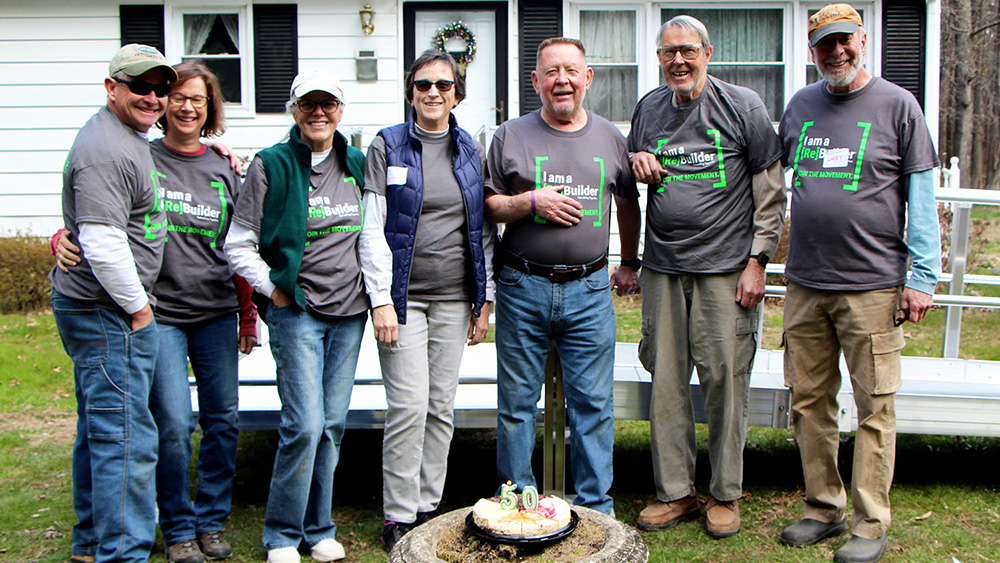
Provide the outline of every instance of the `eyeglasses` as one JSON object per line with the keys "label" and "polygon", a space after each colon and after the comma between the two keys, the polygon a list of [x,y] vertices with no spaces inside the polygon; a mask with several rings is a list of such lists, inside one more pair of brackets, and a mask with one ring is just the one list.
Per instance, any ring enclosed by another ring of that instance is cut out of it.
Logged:
{"label": "eyeglasses", "polygon": [[657,53],[660,58],[666,60],[673,60],[679,51],[684,60],[695,60],[700,54],[703,46],[700,42],[696,44],[692,44],[668,47],[657,47]]}
{"label": "eyeglasses", "polygon": [[145,96],[152,92],[158,99],[166,96],[170,93],[171,85],[167,83],[157,84],[150,83],[145,81],[136,79],[132,80],[126,80],[116,77],[112,77],[116,82],[124,85],[134,94],[141,96]]}
{"label": "eyeglasses", "polygon": [[192,108],[201,108],[205,107],[210,97],[202,95],[188,96],[178,92],[173,93],[169,94],[168,98],[171,105],[174,106],[180,107],[184,105],[186,101],[190,101]]}
{"label": "eyeglasses", "polygon": [[310,100],[298,100],[296,104],[300,110],[305,113],[313,113],[318,105],[325,113],[334,113],[344,103],[335,99],[318,103]]}
{"label": "eyeglasses", "polygon": [[436,87],[437,91],[442,93],[450,91],[454,85],[454,81],[446,80],[439,80],[434,82],[427,80],[416,80],[413,84],[416,89],[421,92],[428,92],[432,85]]}
{"label": "eyeglasses", "polygon": [[908,311],[902,309],[898,309],[894,314],[894,326],[899,327],[903,324],[908,320],[909,315]]}

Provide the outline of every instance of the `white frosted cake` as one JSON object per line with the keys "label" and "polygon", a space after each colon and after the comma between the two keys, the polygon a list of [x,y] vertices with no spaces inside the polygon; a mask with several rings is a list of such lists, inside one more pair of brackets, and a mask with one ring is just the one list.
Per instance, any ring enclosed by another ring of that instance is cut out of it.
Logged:
{"label": "white frosted cake", "polygon": [[526,510],[521,502],[521,495],[517,495],[519,505],[513,510],[502,510],[499,498],[481,499],[475,504],[472,511],[474,522],[483,530],[501,535],[513,537],[529,537],[550,535],[568,526],[571,520],[570,505],[560,497],[548,496],[539,498],[537,508],[533,511]]}

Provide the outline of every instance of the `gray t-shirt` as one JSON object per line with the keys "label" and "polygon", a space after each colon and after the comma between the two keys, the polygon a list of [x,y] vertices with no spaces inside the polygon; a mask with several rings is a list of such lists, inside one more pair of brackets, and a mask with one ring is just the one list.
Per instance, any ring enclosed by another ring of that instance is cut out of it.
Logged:
{"label": "gray t-shirt", "polygon": [[[319,316],[333,318],[352,316],[366,311],[369,307],[369,300],[364,286],[357,249],[357,240],[363,224],[363,211],[360,191],[353,177],[346,177],[334,149],[324,161],[311,168],[308,216],[305,247],[297,282],[305,293],[308,309]],[[267,193],[267,178],[260,158],[255,158],[248,170],[244,184],[237,201],[235,221],[259,233],[264,203]]]}
{"label": "gray t-shirt", "polygon": [[655,271],[672,274],[691,273],[725,273],[744,269],[753,239],[753,212],[752,177],[777,162],[781,155],[781,145],[762,101],[754,91],[709,77],[700,96],[687,103],[672,104],[673,92],[666,86],[658,87],[640,100],[633,112],[628,147],[631,152],[647,151],[657,156],[667,175],[658,186],[648,186],[643,266]]}
{"label": "gray t-shirt", "polygon": [[[428,135],[416,129],[421,145],[423,196],[414,244],[408,288],[408,297],[421,300],[473,300],[469,290],[472,267],[466,224],[467,220],[462,193],[452,167],[453,146],[449,132],[442,136]],[[380,195],[385,195],[387,187],[385,144],[383,137],[376,136],[369,148],[366,164],[366,189],[371,189]],[[476,142],[481,161],[485,164],[484,148]]]}
{"label": "gray t-shirt", "polygon": [[535,263],[551,266],[589,264],[607,254],[609,239],[610,206],[613,195],[629,199],[638,199],[638,192],[628,159],[624,138],[618,129],[607,120],[589,111],[587,124],[579,130],[571,132],[560,131],[547,125],[537,111],[506,122],[496,132],[487,158],[488,172],[486,189],[501,195],[514,195],[552,185],[567,185],[562,193],[576,199],[582,204],[583,216],[580,222],[570,227],[561,226],[530,215],[507,225],[503,240],[508,252]]}
{"label": "gray t-shirt", "polygon": [[[63,219],[74,240],[78,240],[80,223],[94,223],[115,227],[125,231],[141,283],[149,296],[151,305],[156,306],[155,296],[150,294],[160,270],[167,230],[167,220],[156,190],[158,178],[149,150],[149,143],[133,129],[122,123],[109,107],[105,106],[95,114],[79,132],[68,155],[63,174]],[[49,276],[55,290],[64,296],[114,310],[121,310],[95,277],[85,254],[81,252],[81,263],[65,272],[54,266]]]}
{"label": "gray t-shirt", "polygon": [[805,87],[792,97],[780,123],[779,134],[784,144],[783,165],[793,168],[790,245],[785,274],[791,280],[804,286],[826,290],[868,290],[903,285],[906,280],[908,253],[904,239],[906,198],[904,180],[906,175],[931,169],[938,161],[923,115],[913,94],[877,76],[864,87],[850,94],[836,95],[829,92],[824,81]]}
{"label": "gray t-shirt", "polygon": [[193,323],[212,319],[238,310],[235,286],[223,249],[240,183],[239,175],[230,167],[229,160],[210,150],[197,154],[182,153],[169,148],[161,138],[150,143],[150,149],[159,177],[159,194],[167,213],[169,238],[164,251],[163,266],[152,291],[157,298],[156,318],[158,322],[169,324]]}

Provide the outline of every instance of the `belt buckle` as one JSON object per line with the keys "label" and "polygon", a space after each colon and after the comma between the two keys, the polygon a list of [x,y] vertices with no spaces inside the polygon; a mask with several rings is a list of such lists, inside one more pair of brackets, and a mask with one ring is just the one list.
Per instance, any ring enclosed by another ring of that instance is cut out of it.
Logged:
{"label": "belt buckle", "polygon": [[[557,265],[552,267],[549,273],[549,277],[552,281],[557,278],[572,279],[583,277],[583,273],[586,271],[584,266],[577,266]],[[574,278],[574,274],[578,274]]]}

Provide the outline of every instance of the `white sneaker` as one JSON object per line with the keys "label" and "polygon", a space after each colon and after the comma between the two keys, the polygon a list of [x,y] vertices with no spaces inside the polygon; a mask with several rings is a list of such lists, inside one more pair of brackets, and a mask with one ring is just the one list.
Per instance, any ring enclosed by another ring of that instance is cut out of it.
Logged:
{"label": "white sneaker", "polygon": [[311,547],[311,555],[314,560],[322,562],[329,562],[344,559],[346,555],[343,546],[337,541],[331,538],[327,538],[319,542]]}
{"label": "white sneaker", "polygon": [[293,547],[286,547],[282,548],[268,550],[267,563],[300,563],[300,557],[297,548]]}

